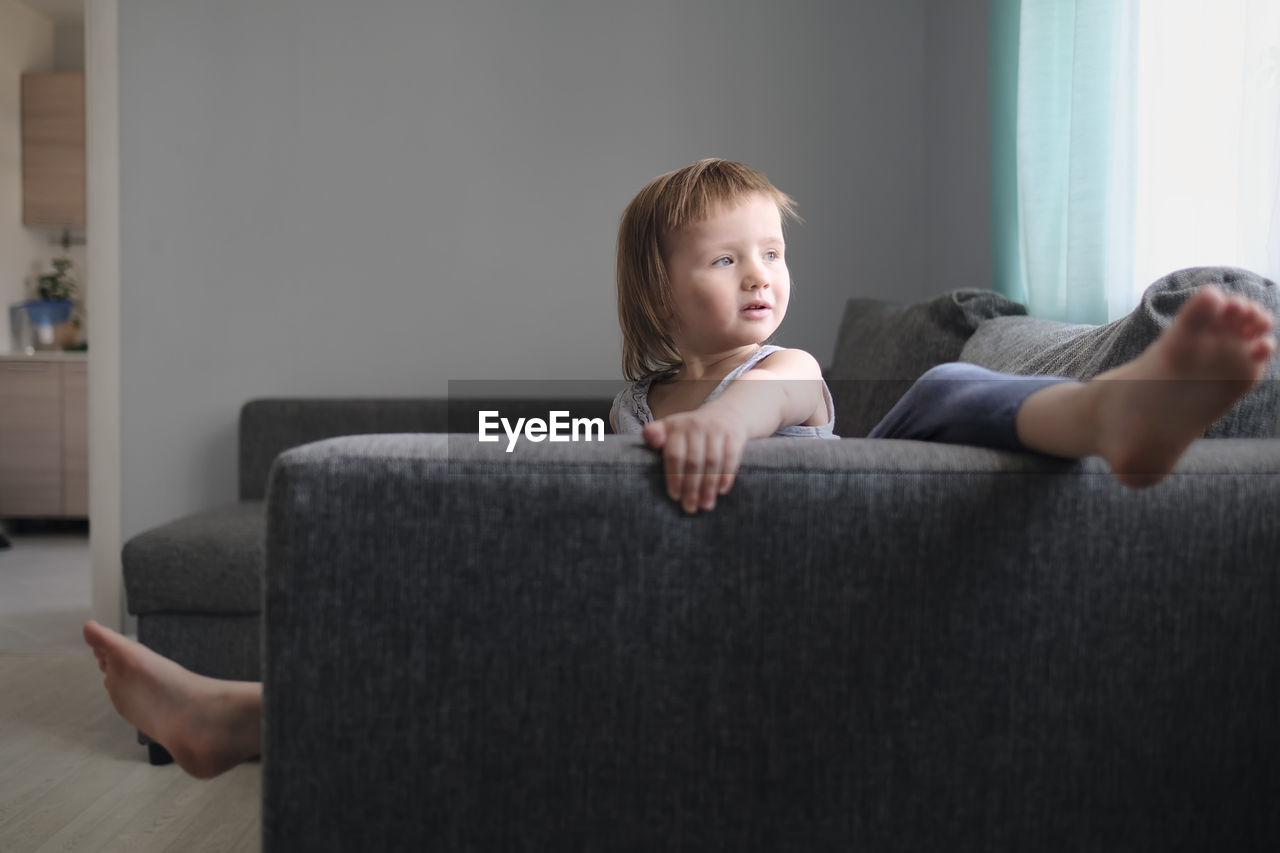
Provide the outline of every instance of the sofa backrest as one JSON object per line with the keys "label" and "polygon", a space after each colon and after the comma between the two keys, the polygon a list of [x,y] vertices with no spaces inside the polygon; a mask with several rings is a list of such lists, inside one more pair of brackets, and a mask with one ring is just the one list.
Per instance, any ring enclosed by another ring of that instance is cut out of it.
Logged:
{"label": "sofa backrest", "polygon": [[495,410],[508,419],[546,417],[551,410],[569,410],[574,417],[603,418],[609,433],[608,418],[612,399],[574,399],[443,398],[270,398],[248,401],[241,409],[239,425],[239,499],[244,500],[263,500],[271,466],[277,455],[290,448],[333,437],[353,435],[399,433],[475,433],[480,410]]}

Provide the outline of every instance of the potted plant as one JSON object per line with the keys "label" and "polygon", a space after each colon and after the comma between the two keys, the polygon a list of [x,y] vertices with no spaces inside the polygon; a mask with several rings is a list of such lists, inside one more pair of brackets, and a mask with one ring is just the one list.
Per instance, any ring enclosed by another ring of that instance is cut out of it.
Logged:
{"label": "potted plant", "polygon": [[36,290],[38,299],[27,301],[25,307],[34,335],[36,348],[41,350],[56,349],[73,342],[76,334],[71,318],[77,292],[76,283],[69,272],[73,262],[65,256],[52,259],[53,272],[43,274],[38,277]]}

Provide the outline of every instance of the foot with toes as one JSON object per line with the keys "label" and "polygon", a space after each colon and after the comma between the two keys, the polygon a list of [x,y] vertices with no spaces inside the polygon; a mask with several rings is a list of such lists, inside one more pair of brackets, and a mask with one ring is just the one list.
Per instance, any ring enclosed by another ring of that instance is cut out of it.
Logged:
{"label": "foot with toes", "polygon": [[194,777],[205,779],[219,774],[260,753],[261,711],[261,685],[257,683],[226,681],[198,675],[136,642],[92,620],[83,627],[84,638],[94,652],[105,679],[104,684],[116,710],[127,721],[167,749],[181,768]]}
{"label": "foot with toes", "polygon": [[1135,487],[1151,486],[1169,473],[1186,448],[1257,384],[1277,346],[1271,334],[1273,319],[1267,309],[1248,299],[1227,295],[1214,286],[1201,287],[1180,310],[1169,329],[1135,360],[1098,376],[1090,383],[1096,395],[1097,450],[1123,484]]}

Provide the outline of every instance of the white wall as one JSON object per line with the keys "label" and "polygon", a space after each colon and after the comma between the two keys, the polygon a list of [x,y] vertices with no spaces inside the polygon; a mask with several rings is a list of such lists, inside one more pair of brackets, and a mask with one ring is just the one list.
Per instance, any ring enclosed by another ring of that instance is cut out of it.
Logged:
{"label": "white wall", "polygon": [[54,69],[54,25],[50,19],[13,0],[0,0],[0,352],[9,352],[12,347],[9,323],[9,305],[27,298],[26,283],[47,264],[55,247],[49,246],[46,235],[22,226],[21,126],[20,75],[25,72],[44,72]]}
{"label": "white wall", "polygon": [[[939,149],[928,75],[973,64],[960,45],[935,60],[925,56],[950,14],[923,0],[801,0],[782,6],[757,0],[655,0],[644,4],[583,0],[463,0],[345,3],[334,0],[204,3],[193,0],[119,0],[121,528],[124,535],[235,496],[235,417],[244,400],[265,395],[444,395],[451,379],[614,378],[621,374],[611,269],[616,222],[625,203],[649,178],[704,156],[728,156],[755,164],[795,197],[807,222],[788,237],[795,294],[781,340],[829,359],[842,304],[853,293],[908,300],[939,292],[929,235],[952,233],[929,215],[928,157]],[[984,0],[963,0],[970,13],[986,17]],[[961,151],[950,162],[974,168]]]}
{"label": "white wall", "polygon": [[86,318],[90,343],[89,361],[90,541],[93,574],[92,599],[94,619],[112,627],[123,628],[121,569],[120,373],[119,218],[119,185],[117,0],[93,0],[85,5],[86,126],[87,144],[87,225],[93,239],[87,250],[94,273],[94,303]]}

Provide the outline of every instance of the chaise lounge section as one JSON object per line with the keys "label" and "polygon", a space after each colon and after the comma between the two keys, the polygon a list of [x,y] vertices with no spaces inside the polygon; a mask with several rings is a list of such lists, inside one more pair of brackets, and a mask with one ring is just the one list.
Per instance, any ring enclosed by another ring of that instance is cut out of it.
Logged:
{"label": "chaise lounge section", "polygon": [[[123,546],[122,561],[129,613],[136,615],[138,641],[193,671],[218,678],[258,681],[262,679],[262,618],[266,488],[272,461],[286,449],[334,436],[406,432],[445,433],[451,423],[474,425],[478,410],[494,408],[524,416],[545,415],[547,404],[607,419],[610,401],[499,399],[324,399],[274,398],[247,402],[239,414],[239,500],[185,516],[134,536]],[[164,764],[172,760],[167,751],[140,733],[139,742],[147,745],[151,763]]]}

